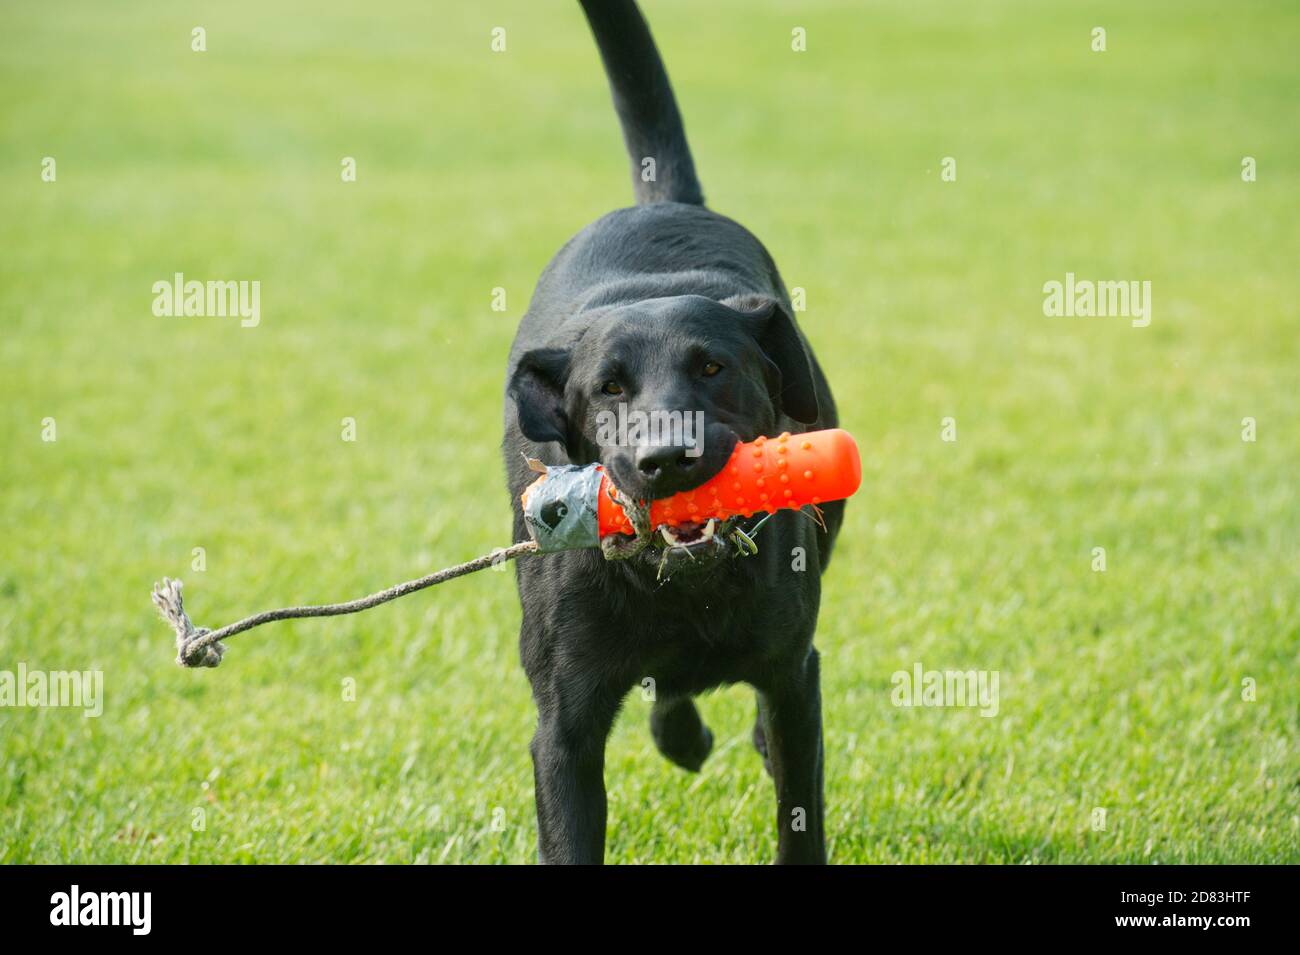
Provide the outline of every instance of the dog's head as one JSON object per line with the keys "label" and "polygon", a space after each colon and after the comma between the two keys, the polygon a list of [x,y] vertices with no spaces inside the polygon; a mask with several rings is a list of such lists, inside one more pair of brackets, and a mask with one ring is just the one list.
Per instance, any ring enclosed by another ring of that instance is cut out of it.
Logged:
{"label": "dog's head", "polygon": [[[592,315],[580,338],[564,346],[538,348],[522,355],[510,378],[508,392],[516,405],[520,429],[526,438],[539,443],[556,442],[564,446],[572,464],[601,463],[616,485],[628,496],[648,501],[697,487],[723,468],[736,443],[780,431],[782,416],[807,424],[818,419],[818,404],[809,358],[792,320],[778,301],[750,299],[738,308],[696,295],[654,299],[599,310]],[[698,529],[685,527],[681,539],[687,543]]]}

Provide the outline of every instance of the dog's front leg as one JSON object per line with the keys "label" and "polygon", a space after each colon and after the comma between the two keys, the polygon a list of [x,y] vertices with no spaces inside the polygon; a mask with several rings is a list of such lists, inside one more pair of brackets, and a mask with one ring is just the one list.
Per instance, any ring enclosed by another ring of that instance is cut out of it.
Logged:
{"label": "dog's front leg", "polygon": [[818,653],[812,648],[803,662],[769,686],[758,688],[767,746],[778,801],[778,864],[818,864],[826,862],[823,821],[823,753]]}
{"label": "dog's front leg", "polygon": [[539,724],[531,746],[534,769],[539,838],[539,862],[546,864],[601,864],[603,860],[606,820],[606,795],[603,777],[605,743],[617,707],[606,708],[588,706],[578,715],[561,712],[559,706],[539,708]]}

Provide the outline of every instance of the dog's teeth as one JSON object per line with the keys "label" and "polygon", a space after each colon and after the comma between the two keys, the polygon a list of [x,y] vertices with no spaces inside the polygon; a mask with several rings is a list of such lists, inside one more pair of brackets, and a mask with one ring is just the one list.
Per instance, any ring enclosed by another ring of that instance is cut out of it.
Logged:
{"label": "dog's teeth", "polygon": [[703,539],[707,540],[712,538],[714,534],[716,522],[716,519],[710,518],[706,524],[703,533]]}
{"label": "dog's teeth", "polygon": [[670,545],[676,545],[678,542],[675,536],[667,525],[663,525],[661,528],[661,533],[665,541]]}

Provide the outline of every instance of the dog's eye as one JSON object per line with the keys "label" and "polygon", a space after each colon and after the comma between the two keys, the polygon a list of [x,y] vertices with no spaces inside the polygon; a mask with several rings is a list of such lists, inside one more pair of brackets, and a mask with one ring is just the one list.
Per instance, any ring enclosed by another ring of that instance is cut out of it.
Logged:
{"label": "dog's eye", "polygon": [[703,367],[703,374],[707,377],[712,377],[718,374],[724,367],[715,361],[710,361]]}
{"label": "dog's eye", "polygon": [[617,396],[623,394],[623,388],[616,382],[611,380],[606,382],[605,382],[601,389],[604,394],[612,396]]}

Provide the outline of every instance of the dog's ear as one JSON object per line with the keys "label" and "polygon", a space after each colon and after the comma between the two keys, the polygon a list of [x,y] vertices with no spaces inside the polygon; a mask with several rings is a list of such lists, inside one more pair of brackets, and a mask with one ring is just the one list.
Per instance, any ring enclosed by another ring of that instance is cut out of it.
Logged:
{"label": "dog's ear", "polygon": [[793,320],[782,306],[776,300],[747,298],[742,302],[738,300],[736,304],[745,306],[740,312],[764,354],[774,367],[775,373],[772,390],[773,400],[784,413],[798,422],[809,424],[819,420],[819,406],[809,357]]}
{"label": "dog's ear", "polygon": [[556,442],[568,446],[568,421],[564,406],[564,388],[568,373],[569,354],[566,350],[557,348],[540,348],[526,352],[521,358],[510,379],[506,394],[515,402],[520,428],[526,438],[537,443]]}

